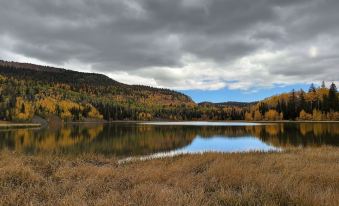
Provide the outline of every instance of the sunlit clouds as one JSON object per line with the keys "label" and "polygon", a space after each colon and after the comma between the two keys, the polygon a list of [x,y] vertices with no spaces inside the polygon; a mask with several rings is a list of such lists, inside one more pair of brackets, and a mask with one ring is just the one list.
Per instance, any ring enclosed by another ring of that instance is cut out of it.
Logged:
{"label": "sunlit clouds", "polygon": [[311,48],[310,46],[309,52],[309,56],[313,58],[317,57],[318,55],[318,51],[317,47],[312,46]]}

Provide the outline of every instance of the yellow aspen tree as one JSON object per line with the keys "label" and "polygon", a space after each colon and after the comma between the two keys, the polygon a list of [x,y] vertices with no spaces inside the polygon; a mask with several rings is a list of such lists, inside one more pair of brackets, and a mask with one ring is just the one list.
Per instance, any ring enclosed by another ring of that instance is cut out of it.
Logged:
{"label": "yellow aspen tree", "polygon": [[302,120],[312,120],[312,114],[310,114],[306,112],[303,110],[302,110],[299,115],[299,119]]}
{"label": "yellow aspen tree", "polygon": [[257,110],[256,110],[254,114],[254,119],[255,121],[259,121],[263,119],[263,117],[261,113]]}

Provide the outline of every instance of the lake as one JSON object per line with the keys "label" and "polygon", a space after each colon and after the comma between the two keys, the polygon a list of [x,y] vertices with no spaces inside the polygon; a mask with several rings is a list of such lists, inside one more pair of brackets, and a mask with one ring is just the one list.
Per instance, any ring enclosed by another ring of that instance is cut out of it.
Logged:
{"label": "lake", "polygon": [[114,155],[120,157],[143,156],[157,156],[207,152],[237,152],[260,151],[279,151],[289,147],[317,147],[323,145],[339,146],[339,123],[269,123],[265,124],[257,123],[233,122],[123,122],[105,124],[89,123],[67,124],[63,126],[55,127],[51,126],[43,128],[0,129],[0,150],[5,149],[29,154],[44,153],[71,154],[96,153],[106,155]]}

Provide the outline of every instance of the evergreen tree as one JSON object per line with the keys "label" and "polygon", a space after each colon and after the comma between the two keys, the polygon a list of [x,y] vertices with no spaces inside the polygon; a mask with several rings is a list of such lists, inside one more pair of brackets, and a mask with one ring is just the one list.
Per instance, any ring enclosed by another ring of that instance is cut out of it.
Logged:
{"label": "evergreen tree", "polygon": [[262,115],[263,115],[268,111],[268,107],[265,103],[261,103],[259,106],[259,110]]}
{"label": "evergreen tree", "polygon": [[329,104],[328,95],[324,94],[323,96],[323,100],[322,104],[321,111],[325,112],[329,112],[330,111]]}
{"label": "evergreen tree", "polygon": [[337,89],[335,84],[333,82],[330,87],[328,98],[328,102],[330,110],[334,110],[334,111],[338,110],[338,104]]}
{"label": "evergreen tree", "polygon": [[308,91],[310,94],[310,92],[314,92],[315,94],[316,90],[316,89],[313,83],[310,85],[310,87]]}
{"label": "evergreen tree", "polygon": [[284,119],[289,119],[289,114],[288,114],[286,102],[283,100],[282,100],[280,104],[281,108],[281,111],[283,114]]}
{"label": "evergreen tree", "polygon": [[26,111],[24,103],[22,103],[20,111],[21,113],[25,113],[25,109]]}
{"label": "evergreen tree", "polygon": [[287,107],[288,113],[288,117],[293,120],[298,116],[297,112],[296,103],[296,97],[295,90],[293,89],[290,95]]}
{"label": "evergreen tree", "polygon": [[322,80],[321,88],[324,88],[322,89],[326,88],[325,82],[323,81]]}
{"label": "evergreen tree", "polygon": [[299,97],[299,103],[297,107],[297,114],[299,114],[302,110],[306,110],[306,104],[307,106],[305,98],[305,92],[301,89]]}
{"label": "evergreen tree", "polygon": [[56,113],[59,117],[63,111],[62,110],[60,106],[58,105],[56,105]]}
{"label": "evergreen tree", "polygon": [[279,113],[283,112],[282,111],[282,106],[279,100],[278,101],[276,108],[276,111]]}

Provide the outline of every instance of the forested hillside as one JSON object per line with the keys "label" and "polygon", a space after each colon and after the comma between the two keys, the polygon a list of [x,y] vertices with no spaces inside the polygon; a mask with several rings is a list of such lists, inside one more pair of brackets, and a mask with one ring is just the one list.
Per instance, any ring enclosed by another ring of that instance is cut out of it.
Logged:
{"label": "forested hillside", "polygon": [[233,101],[230,101],[226,102],[215,103],[209,102],[203,102],[199,103],[199,106],[208,106],[225,107],[241,107],[243,108],[255,105],[258,103],[257,101],[253,102],[239,102]]}
{"label": "forested hillside", "polygon": [[218,108],[214,106],[199,106],[191,100],[191,98],[181,93],[166,89],[161,89],[144,86],[123,84],[113,80],[103,74],[85,73],[50,67],[21,63],[0,61],[0,120],[25,122],[30,120],[35,116],[46,118],[53,116],[65,121],[72,121],[95,120],[102,119],[110,121],[115,120],[154,120],[158,119],[179,120],[205,120],[212,119],[216,120],[229,119],[243,119],[244,114],[242,109],[232,107]]}
{"label": "forested hillside", "polygon": [[271,97],[259,102],[244,103],[238,102],[212,103],[206,102],[198,104],[192,101],[190,97],[175,91],[144,86],[123,84],[111,79],[105,75],[92,73],[85,73],[50,67],[21,63],[0,61],[0,120],[20,122],[31,121],[33,117],[37,116],[47,119],[54,117],[64,121],[108,120],[106,121],[119,120],[221,120],[252,120],[256,121],[263,120],[339,120],[338,93],[334,84],[328,89],[324,85],[320,88],[316,88],[312,85],[308,92],[296,91]]}
{"label": "forested hillside", "polygon": [[113,80],[104,75],[78,72],[62,69],[35,65],[0,61],[0,119],[12,121],[26,121],[30,119],[35,115],[45,117],[49,115],[56,115],[60,117],[64,120],[83,120],[87,118],[114,120],[122,120],[126,119],[145,120],[157,118],[167,118],[175,113],[175,108],[191,108],[197,105],[187,96],[177,92],[166,89],[160,89],[149,87],[123,84]]}
{"label": "forested hillside", "polygon": [[247,120],[252,120],[256,121],[263,120],[313,120],[317,121],[328,120],[339,120],[339,101],[338,92],[335,84],[333,82],[328,89],[323,81],[321,87],[317,88],[312,83],[307,93],[303,90],[297,91],[293,90],[289,93],[285,93],[268,98],[251,107],[250,111],[246,111],[245,118]]}

